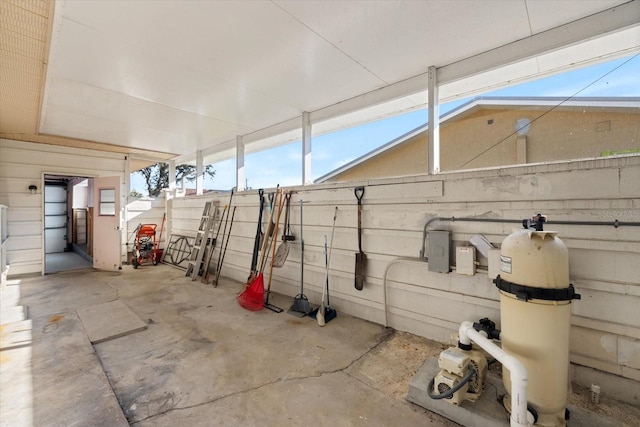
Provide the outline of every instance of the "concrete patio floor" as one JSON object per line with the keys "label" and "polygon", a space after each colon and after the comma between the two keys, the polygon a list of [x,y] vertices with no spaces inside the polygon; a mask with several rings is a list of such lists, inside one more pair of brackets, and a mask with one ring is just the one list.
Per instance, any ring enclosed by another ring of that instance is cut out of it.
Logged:
{"label": "concrete patio floor", "polygon": [[[125,265],[122,272],[75,271],[19,280],[19,304],[28,308],[31,330],[30,343],[2,350],[0,385],[2,395],[1,426],[35,425],[166,426],[186,425],[193,426],[231,425],[259,426],[313,425],[386,426],[455,426],[452,422],[406,401],[409,381],[428,356],[438,354],[443,347],[420,337],[391,330],[341,313],[322,329],[312,318],[298,318],[285,313],[293,298],[275,294],[270,301],[286,311],[278,314],[269,311],[249,312],[240,307],[234,299],[243,284],[222,278],[217,288],[186,278],[183,271],[165,265],[148,266],[135,270]],[[114,300],[122,301],[147,324],[147,329],[92,346],[75,311]]]}

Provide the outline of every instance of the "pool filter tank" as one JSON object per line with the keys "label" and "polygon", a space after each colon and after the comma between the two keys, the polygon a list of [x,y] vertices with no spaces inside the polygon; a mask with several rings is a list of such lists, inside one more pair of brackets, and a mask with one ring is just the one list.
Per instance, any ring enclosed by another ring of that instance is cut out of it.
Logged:
{"label": "pool filter tank", "polygon": [[[501,330],[502,348],[524,363],[528,373],[527,404],[537,413],[536,426],[565,426],[569,415],[566,409],[569,381],[569,337],[571,310],[571,300],[580,298],[569,281],[568,250],[555,231],[543,231],[544,216],[538,215],[531,220],[522,221],[525,228],[509,235],[502,244],[500,273],[494,281],[500,292]],[[503,381],[508,394],[512,391],[509,371],[503,367]],[[506,395],[503,402],[510,412],[510,398]]]}

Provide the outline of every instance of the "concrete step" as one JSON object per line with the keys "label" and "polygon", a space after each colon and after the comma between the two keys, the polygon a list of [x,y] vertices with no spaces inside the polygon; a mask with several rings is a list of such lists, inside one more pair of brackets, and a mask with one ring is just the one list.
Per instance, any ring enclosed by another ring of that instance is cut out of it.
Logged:
{"label": "concrete step", "polygon": [[32,341],[32,320],[25,320],[16,322],[0,325],[0,350],[5,350],[22,346],[30,345]]}
{"label": "concrete step", "polygon": [[28,316],[28,312],[27,307],[23,306],[9,306],[7,307],[3,306],[0,310],[0,324],[5,325],[26,320]]}

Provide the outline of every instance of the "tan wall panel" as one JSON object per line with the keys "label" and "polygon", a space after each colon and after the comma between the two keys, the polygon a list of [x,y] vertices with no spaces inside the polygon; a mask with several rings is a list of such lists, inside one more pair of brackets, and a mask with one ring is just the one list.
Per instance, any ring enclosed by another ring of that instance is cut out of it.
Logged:
{"label": "tan wall panel", "polygon": [[428,169],[428,160],[427,139],[426,134],[423,133],[412,138],[405,143],[369,160],[361,165],[346,172],[340,175],[340,181],[349,181],[361,179],[368,179],[372,177],[409,175],[423,173]]}
{"label": "tan wall panel", "polygon": [[[545,110],[521,109],[490,109],[486,108],[475,112],[465,117],[443,123],[440,129],[440,162],[442,171],[479,168],[518,164],[518,120],[526,119],[532,122],[527,132],[522,132],[520,138],[526,138],[526,150],[521,147],[520,158],[526,157],[528,163],[599,157],[605,151],[640,149],[640,110],[636,113],[589,110],[577,111],[556,110],[544,115]],[[423,132],[407,141],[341,173],[328,182],[337,182],[384,177],[402,176],[427,172],[428,132]]]}

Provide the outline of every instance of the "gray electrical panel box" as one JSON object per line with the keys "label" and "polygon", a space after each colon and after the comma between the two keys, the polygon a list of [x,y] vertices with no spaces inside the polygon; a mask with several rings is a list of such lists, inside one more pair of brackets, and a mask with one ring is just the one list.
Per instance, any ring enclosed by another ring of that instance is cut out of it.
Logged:
{"label": "gray electrical panel box", "polygon": [[450,270],[450,231],[429,231],[428,238],[428,271],[440,272],[444,272],[448,273]]}

